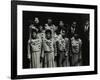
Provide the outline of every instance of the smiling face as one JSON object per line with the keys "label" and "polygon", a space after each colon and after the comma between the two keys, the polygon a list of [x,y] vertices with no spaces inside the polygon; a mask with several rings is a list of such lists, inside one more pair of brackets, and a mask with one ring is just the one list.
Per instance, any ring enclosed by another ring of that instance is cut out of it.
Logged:
{"label": "smiling face", "polygon": [[31,34],[33,39],[35,39],[37,36],[37,32],[34,30],[32,30],[32,34]]}
{"label": "smiling face", "polygon": [[47,39],[51,39],[52,37],[52,32],[49,30],[48,29],[45,33],[45,35]]}
{"label": "smiling face", "polygon": [[51,38],[51,34],[49,32],[46,34],[46,38],[49,39]]}

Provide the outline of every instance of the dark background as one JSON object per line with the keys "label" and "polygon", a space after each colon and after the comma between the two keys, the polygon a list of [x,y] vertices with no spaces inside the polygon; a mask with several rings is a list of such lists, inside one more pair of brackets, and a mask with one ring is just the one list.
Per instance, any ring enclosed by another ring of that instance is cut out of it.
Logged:
{"label": "dark background", "polygon": [[[29,11],[23,11],[23,42],[22,40],[23,44],[23,68],[29,68],[29,60],[27,58],[27,47],[29,36],[29,26],[32,22],[33,24],[34,18],[34,17],[38,17],[40,21],[40,24],[43,26],[47,23],[47,19],[50,18],[52,18],[54,24],[57,25],[59,20],[63,20],[66,25],[67,23],[70,27],[73,21],[76,21],[78,25],[80,28],[79,32],[80,31],[81,32],[86,21],[87,20],[89,20],[89,14],[83,14],[69,13],[63,13],[49,12],[43,12]],[[83,36],[80,37],[82,38],[85,36],[81,37]],[[88,60],[89,62],[89,57]]]}

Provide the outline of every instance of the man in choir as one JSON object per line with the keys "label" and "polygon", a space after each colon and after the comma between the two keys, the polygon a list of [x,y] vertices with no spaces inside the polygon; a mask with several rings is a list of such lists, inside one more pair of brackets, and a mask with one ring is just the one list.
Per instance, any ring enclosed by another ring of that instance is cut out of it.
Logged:
{"label": "man in choir", "polygon": [[82,48],[81,50],[82,44],[82,40],[80,39],[78,34],[74,34],[74,35],[71,39],[71,51],[72,59],[71,57],[72,61],[71,59],[72,63],[71,61],[72,65],[73,66],[81,66],[82,62]]}
{"label": "man in choir", "polygon": [[48,28],[45,32],[45,40],[44,38],[43,43],[44,57],[44,67],[55,67],[54,59],[57,54],[56,51],[56,44],[52,36],[52,31],[49,29]]}
{"label": "man in choir", "polygon": [[68,65],[68,59],[69,45],[69,40],[66,36],[66,31],[64,27],[62,30],[61,28],[61,34],[57,42],[56,41],[57,46],[57,50],[58,60],[58,67],[63,67]]}

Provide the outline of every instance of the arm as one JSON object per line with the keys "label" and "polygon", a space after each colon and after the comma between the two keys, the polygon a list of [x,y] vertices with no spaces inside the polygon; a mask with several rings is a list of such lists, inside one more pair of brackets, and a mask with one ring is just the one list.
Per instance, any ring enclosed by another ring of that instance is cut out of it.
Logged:
{"label": "arm", "polygon": [[42,39],[41,46],[41,56],[43,59],[44,55],[44,50],[43,41]]}
{"label": "arm", "polygon": [[28,55],[27,55],[30,62],[30,68],[31,66],[31,62],[32,64],[31,59],[31,50],[30,45],[30,41],[29,39],[27,48],[28,50]]}
{"label": "arm", "polygon": [[30,45],[30,41],[29,39],[27,48],[28,50],[28,59],[32,58],[31,57]]}
{"label": "arm", "polygon": [[69,39],[66,39],[66,54],[65,54],[67,57],[69,50]]}
{"label": "arm", "polygon": [[80,50],[79,54],[80,52],[79,56],[81,60],[82,58],[82,42],[80,38],[79,42],[79,46],[80,47],[79,50],[80,48],[79,52]]}
{"label": "arm", "polygon": [[41,42],[41,49],[40,58],[40,62],[43,62],[44,54],[43,43],[43,39]]}
{"label": "arm", "polygon": [[57,56],[57,46],[55,41],[54,44],[54,55]]}

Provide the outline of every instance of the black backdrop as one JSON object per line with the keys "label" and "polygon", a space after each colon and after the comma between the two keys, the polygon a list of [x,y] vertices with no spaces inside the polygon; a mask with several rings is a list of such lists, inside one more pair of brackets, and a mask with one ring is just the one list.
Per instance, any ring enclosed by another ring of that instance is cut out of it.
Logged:
{"label": "black backdrop", "polygon": [[47,20],[49,17],[52,18],[54,24],[57,25],[59,20],[63,20],[65,24],[67,24],[71,25],[73,21],[76,21],[78,24],[80,28],[80,29],[84,27],[83,26],[86,20],[89,20],[89,14],[83,14],[69,13],[63,13],[49,12],[38,12],[34,11],[36,12],[32,11],[23,11],[23,68],[29,68],[29,60],[27,58],[27,47],[29,36],[29,25],[33,22],[34,18],[35,17],[39,17],[40,23],[41,25],[45,25],[43,24],[47,23]]}

